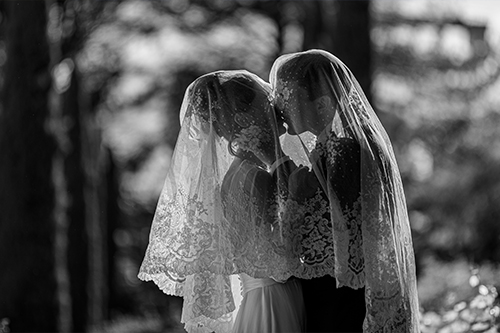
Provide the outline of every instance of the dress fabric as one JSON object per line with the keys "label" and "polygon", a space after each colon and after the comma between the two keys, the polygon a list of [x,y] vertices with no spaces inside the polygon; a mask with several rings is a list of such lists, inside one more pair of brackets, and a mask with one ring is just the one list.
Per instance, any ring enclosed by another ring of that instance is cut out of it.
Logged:
{"label": "dress fabric", "polygon": [[256,279],[251,277],[246,274],[239,274],[242,287],[243,298],[234,325],[232,333],[279,333],[304,332],[305,326],[305,310],[303,303],[302,288],[299,280],[295,279],[291,279],[283,283],[274,280],[269,278]]}

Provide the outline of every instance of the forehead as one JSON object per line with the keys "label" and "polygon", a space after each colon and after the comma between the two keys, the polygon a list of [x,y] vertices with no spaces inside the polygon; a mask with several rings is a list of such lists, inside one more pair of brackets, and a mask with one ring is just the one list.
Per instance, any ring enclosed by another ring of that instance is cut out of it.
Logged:
{"label": "forehead", "polygon": [[309,95],[308,90],[302,86],[295,80],[278,80],[275,88],[276,90],[275,96],[283,102],[293,103],[297,103],[297,98],[302,99],[309,99]]}

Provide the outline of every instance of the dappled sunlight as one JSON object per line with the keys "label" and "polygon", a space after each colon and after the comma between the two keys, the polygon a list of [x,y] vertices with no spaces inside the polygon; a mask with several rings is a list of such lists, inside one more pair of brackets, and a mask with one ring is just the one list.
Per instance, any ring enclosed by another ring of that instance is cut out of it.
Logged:
{"label": "dappled sunlight", "polygon": [[73,61],[69,58],[65,59],[56,66],[55,67],[52,73],[54,82],[54,86],[57,93],[62,93],[66,91],[70,87],[72,74],[75,66]]}
{"label": "dappled sunlight", "polygon": [[500,268],[490,264],[486,264],[482,266],[471,266],[464,259],[459,259],[452,262],[441,262],[430,257],[426,259],[425,269],[422,273],[418,283],[419,287],[419,296],[422,307],[427,310],[421,315],[422,333],[441,332],[484,332],[493,333],[497,332],[495,327],[499,322],[500,309],[498,301],[498,290],[494,287],[500,279]]}
{"label": "dappled sunlight", "polygon": [[144,96],[148,96],[149,92],[155,89],[155,85],[157,84],[157,78],[150,73],[142,71],[131,71],[125,73],[117,79],[114,86],[110,88],[109,97],[112,101],[112,103],[118,107],[127,106],[134,103],[137,100]]}
{"label": "dappled sunlight", "polygon": [[[372,35],[378,58],[373,84],[375,102],[392,138],[404,181],[417,261],[419,295],[422,308],[422,332],[496,332],[499,321],[498,292],[500,277],[498,244],[500,240],[499,210],[494,202],[498,201],[499,178],[494,170],[499,169],[500,141],[500,101],[498,94],[500,60],[497,42],[490,39],[492,35],[484,21],[471,20],[468,15],[461,15],[457,8],[440,13],[439,6],[433,7],[436,2],[424,1],[407,6],[413,10],[399,8],[409,18],[390,21],[398,4],[379,2],[382,25],[375,25]],[[436,11],[430,16],[430,7]],[[442,1],[441,6],[451,5]]]}
{"label": "dappled sunlight", "polygon": [[425,143],[418,139],[415,139],[408,145],[407,150],[408,155],[405,160],[409,162],[407,173],[410,173],[411,177],[420,182],[423,182],[429,180],[433,173],[434,169],[434,159],[431,152],[428,148]]}
{"label": "dappled sunlight", "polygon": [[166,59],[164,53],[155,36],[137,36],[130,41],[124,48],[123,53],[123,65],[137,69],[153,72],[157,71],[162,65]]}
{"label": "dappled sunlight", "polygon": [[414,41],[411,46],[416,54],[424,59],[429,59],[429,58],[437,46],[439,42],[440,38],[439,34],[439,30],[436,26],[430,25],[423,25],[415,29],[413,36]]}
{"label": "dappled sunlight", "polygon": [[381,103],[394,104],[399,106],[399,113],[409,113],[408,115],[404,114],[406,116],[412,117],[412,113],[407,110],[407,105],[414,97],[415,92],[412,86],[402,77],[389,74],[378,74],[373,82],[373,91],[377,98]]}
{"label": "dappled sunlight", "polygon": [[139,172],[125,172],[123,176],[123,194],[125,200],[130,200],[146,207],[155,207],[163,185],[163,178],[164,180],[170,163],[172,152],[172,148],[166,144],[161,146],[157,146],[151,153],[151,156],[144,163],[141,167]]}
{"label": "dappled sunlight", "polygon": [[112,148],[118,161],[123,162],[127,160],[133,159],[140,155],[142,149],[155,146],[162,141],[165,129],[169,125],[166,121],[167,114],[162,107],[165,106],[159,101],[150,101],[150,107],[146,109],[146,104],[141,107],[130,107],[126,110],[122,110],[119,115],[111,114],[103,118],[103,127],[105,131],[105,142]]}
{"label": "dappled sunlight", "polygon": [[454,65],[460,65],[471,58],[474,52],[473,49],[473,45],[470,44],[471,37],[469,32],[463,28],[458,26],[449,26],[440,31],[441,35],[442,41],[438,47],[439,51],[445,56],[449,58]]}

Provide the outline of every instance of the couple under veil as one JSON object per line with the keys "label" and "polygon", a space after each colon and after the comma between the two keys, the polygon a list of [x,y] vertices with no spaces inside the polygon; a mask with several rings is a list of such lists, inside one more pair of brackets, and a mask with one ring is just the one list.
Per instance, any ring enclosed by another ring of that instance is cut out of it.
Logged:
{"label": "couple under veil", "polygon": [[417,333],[419,316],[413,248],[402,182],[390,140],[352,73],[338,58],[322,49],[281,55],[272,66],[269,83],[246,70],[213,72],[199,77],[187,88],[181,108],[181,129],[152,224],[148,247],[138,275],[141,280],[154,282],[167,294],[183,297],[182,321],[187,332],[281,333],[290,332],[366,332]]}

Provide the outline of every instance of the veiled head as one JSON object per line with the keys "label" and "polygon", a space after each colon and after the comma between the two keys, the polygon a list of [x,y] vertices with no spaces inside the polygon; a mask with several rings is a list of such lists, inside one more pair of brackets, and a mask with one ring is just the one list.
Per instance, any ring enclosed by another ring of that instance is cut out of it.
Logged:
{"label": "veiled head", "polygon": [[270,149],[269,145],[274,145],[275,139],[285,130],[280,120],[276,118],[271,102],[271,92],[270,85],[254,74],[241,70],[236,71],[220,71],[207,74],[194,81],[189,88],[185,102],[188,107],[184,117],[194,118],[201,123],[201,130],[207,136],[213,131],[218,136],[228,141],[230,145],[230,151],[236,155],[239,150],[248,151],[253,151],[257,149]]}
{"label": "veiled head", "polygon": [[322,50],[312,50],[280,56],[275,62],[271,71],[271,82],[273,86],[276,107],[282,114],[289,127],[289,134],[298,134],[308,131],[317,134],[323,130],[327,124],[331,123],[340,104],[350,89],[350,84],[345,72],[343,63],[332,55]]}

